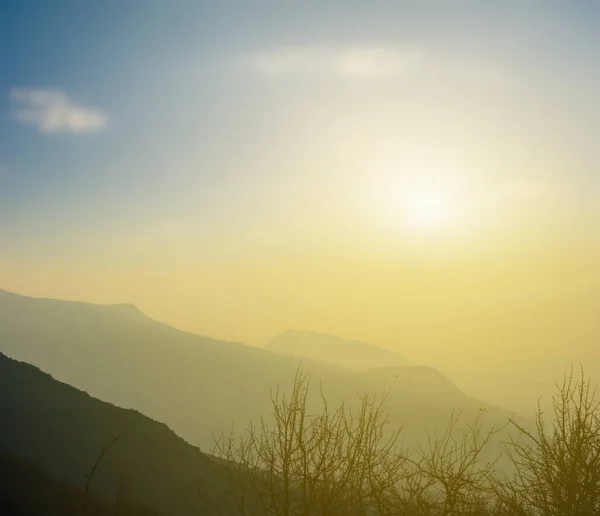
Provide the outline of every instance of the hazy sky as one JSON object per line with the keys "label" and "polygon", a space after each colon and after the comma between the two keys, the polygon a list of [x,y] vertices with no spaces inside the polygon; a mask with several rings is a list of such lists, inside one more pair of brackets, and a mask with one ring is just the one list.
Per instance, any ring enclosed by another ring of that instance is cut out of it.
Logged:
{"label": "hazy sky", "polygon": [[367,339],[434,363],[450,356],[493,358],[509,345],[536,354],[550,346],[568,357],[574,343],[591,353],[599,300],[600,171],[598,138],[600,128],[600,3],[592,1],[296,1],[292,0],[91,2],[4,1],[0,5],[0,287],[28,294],[104,302],[132,301],[154,317],[212,336],[261,343],[287,327],[301,327]]}

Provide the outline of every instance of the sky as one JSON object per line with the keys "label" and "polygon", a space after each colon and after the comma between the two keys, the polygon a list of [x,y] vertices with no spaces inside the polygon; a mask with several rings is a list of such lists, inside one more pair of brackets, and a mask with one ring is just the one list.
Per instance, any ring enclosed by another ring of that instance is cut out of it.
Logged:
{"label": "sky", "polygon": [[184,329],[216,337],[261,345],[286,328],[303,328],[367,340],[451,372],[476,385],[471,360],[500,379],[517,363],[600,361],[595,344],[600,293],[600,174],[597,138],[600,127],[600,4],[592,1],[319,1],[271,0],[103,2],[3,0],[0,11],[0,288],[30,295],[106,303],[133,302],[151,316]]}

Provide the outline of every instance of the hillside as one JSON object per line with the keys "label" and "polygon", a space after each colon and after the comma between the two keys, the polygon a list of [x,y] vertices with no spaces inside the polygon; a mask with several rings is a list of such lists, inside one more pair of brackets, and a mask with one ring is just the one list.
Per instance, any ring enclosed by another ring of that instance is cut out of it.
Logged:
{"label": "hillside", "polygon": [[[0,453],[0,514],[7,516],[77,516],[82,515],[82,507],[85,502],[83,486],[59,482],[53,479],[39,467],[25,459],[4,453]],[[157,516],[157,511],[120,500],[108,500],[88,495],[87,503],[91,513],[97,516],[105,516],[117,514],[124,516]]]}
{"label": "hillside", "polygon": [[266,347],[270,351],[284,355],[323,361],[332,364],[358,370],[387,366],[408,366],[408,361],[393,352],[362,341],[346,339],[336,336],[302,330],[287,330],[270,341]]}
{"label": "hillside", "polygon": [[[16,504],[27,502],[17,494],[35,491],[37,497],[45,497],[48,504],[56,506],[60,494],[65,502],[75,499],[102,446],[118,433],[119,439],[102,462],[100,471],[92,485],[92,492],[111,504],[119,493],[122,505],[139,504],[157,510],[161,514],[186,516],[200,514],[204,507],[197,494],[199,476],[206,478],[214,492],[223,493],[223,486],[218,479],[218,470],[214,462],[177,436],[165,425],[152,420],[135,411],[122,409],[96,399],[68,385],[59,382],[31,365],[16,361],[0,353],[0,452],[4,458],[1,462],[3,475],[16,485],[11,491],[16,497],[3,496],[4,502]],[[4,480],[4,490],[10,481]]]}
{"label": "hillside", "polygon": [[[299,364],[299,359],[236,343],[220,341],[180,331],[151,319],[129,305],[106,306],[26,297],[0,291],[0,351],[14,358],[34,364],[58,379],[85,391],[100,399],[128,408],[134,408],[154,419],[164,422],[187,441],[207,449],[212,446],[214,433],[230,427],[233,420],[240,426],[270,411],[269,390],[279,384],[286,390]],[[508,414],[467,396],[438,372],[427,368],[397,367],[355,371],[315,361],[302,361],[316,389],[321,384],[331,400],[355,401],[358,392],[380,392],[385,386],[393,388],[388,400],[393,422],[404,425],[408,435],[413,435],[445,425],[452,410],[462,410],[467,415],[476,413],[480,407],[487,407],[490,422],[505,421]]]}

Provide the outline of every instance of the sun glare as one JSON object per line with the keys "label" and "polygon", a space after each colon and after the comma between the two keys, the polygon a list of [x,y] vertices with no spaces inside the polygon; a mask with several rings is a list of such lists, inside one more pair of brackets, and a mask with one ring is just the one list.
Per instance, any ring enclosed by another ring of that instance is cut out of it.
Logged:
{"label": "sun glare", "polygon": [[407,226],[417,229],[428,229],[439,228],[446,225],[451,222],[452,216],[452,211],[448,200],[443,193],[432,188],[425,187],[408,193],[402,208],[404,221]]}
{"label": "sun glare", "polygon": [[377,203],[383,211],[383,216],[393,227],[424,235],[444,233],[459,229],[464,222],[461,216],[464,206],[464,189],[460,188],[461,178],[456,168],[445,162],[414,158],[395,163],[385,168],[380,179]]}

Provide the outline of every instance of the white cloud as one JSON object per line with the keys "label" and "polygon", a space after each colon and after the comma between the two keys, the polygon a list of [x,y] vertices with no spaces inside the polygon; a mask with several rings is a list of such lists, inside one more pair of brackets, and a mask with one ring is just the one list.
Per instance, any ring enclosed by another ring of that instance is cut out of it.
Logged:
{"label": "white cloud", "polygon": [[243,69],[271,78],[282,78],[309,79],[320,78],[354,80],[390,80],[415,79],[437,84],[491,87],[507,87],[511,82],[511,75],[506,69],[496,68],[493,64],[447,56],[435,55],[417,46],[401,46],[389,44],[338,47],[332,46],[303,46],[281,47],[253,52],[242,57],[241,62]]}
{"label": "white cloud", "polygon": [[245,57],[243,61],[252,69],[261,73],[275,76],[296,75],[304,76],[311,75],[320,75],[338,77],[373,78],[392,77],[402,76],[421,64],[424,55],[420,50],[411,48],[403,49],[385,45],[379,46],[341,48],[305,47],[286,47],[273,50],[254,53]]}
{"label": "white cloud", "polygon": [[67,133],[86,133],[102,131],[108,126],[108,117],[98,109],[77,104],[70,99],[65,92],[58,90],[36,89],[13,89],[10,96],[14,104],[14,116],[22,123],[35,126],[39,132],[46,134]]}

